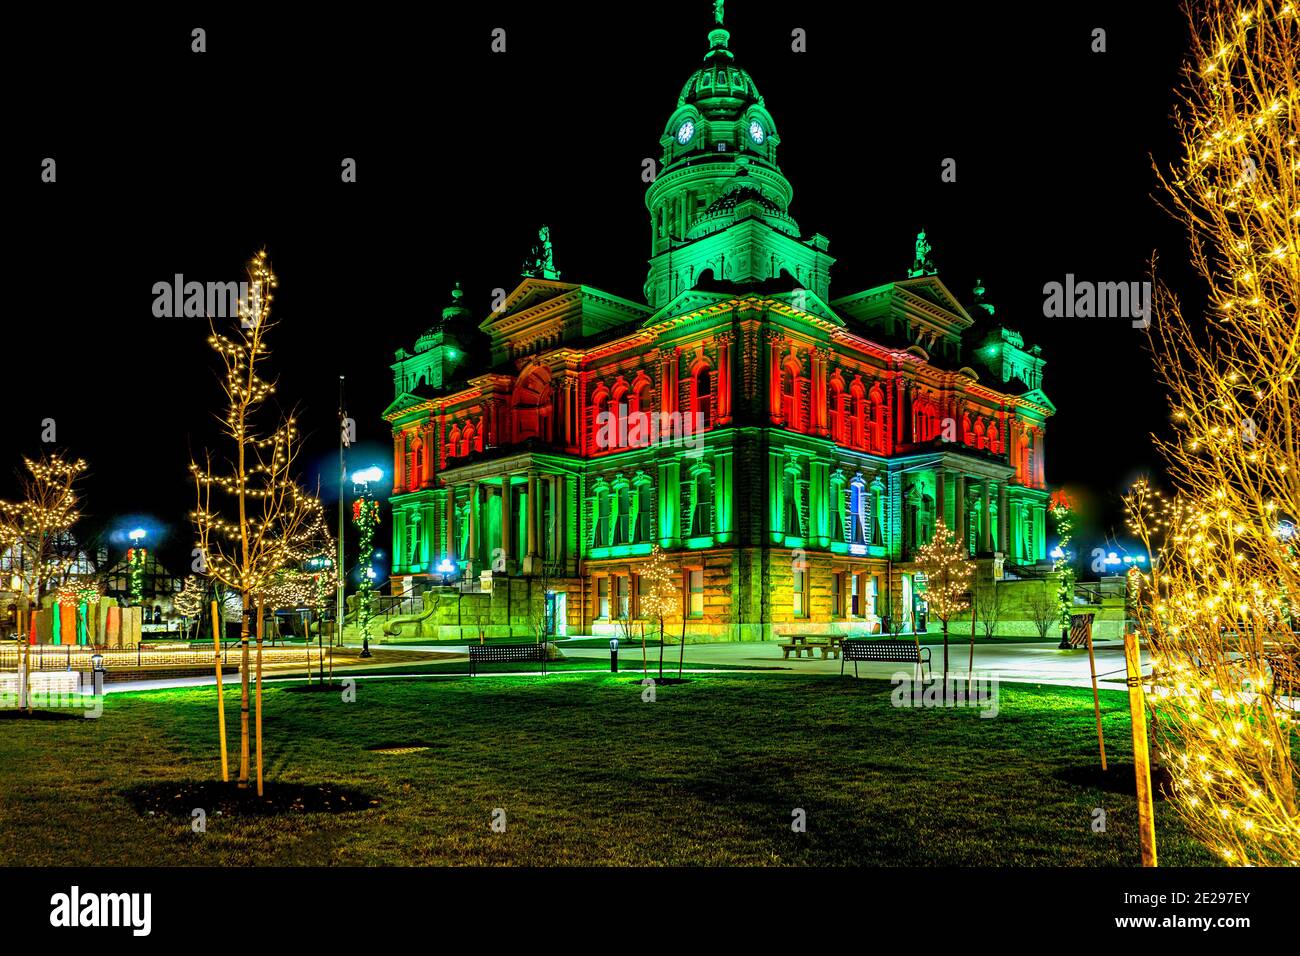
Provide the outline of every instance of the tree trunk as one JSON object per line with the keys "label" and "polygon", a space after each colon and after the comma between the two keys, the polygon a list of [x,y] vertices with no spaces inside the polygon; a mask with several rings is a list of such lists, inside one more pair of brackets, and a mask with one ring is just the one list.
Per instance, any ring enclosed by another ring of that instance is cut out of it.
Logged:
{"label": "tree trunk", "polygon": [[663,664],[664,642],[664,623],[662,617],[660,620],[660,631],[659,635],[660,643],[658,680],[663,681]]}
{"label": "tree trunk", "polygon": [[971,616],[970,651],[968,665],[967,690],[967,697],[970,698],[971,684],[971,673],[973,669],[973,660],[975,641],[975,614],[974,603],[972,600]]}
{"label": "tree trunk", "polygon": [[211,603],[211,610],[214,644],[215,675],[217,682],[217,699],[220,752],[223,783],[228,783],[229,778],[228,767],[227,740],[224,703],[223,676],[218,607],[218,603],[214,599]]}
{"label": "tree trunk", "polygon": [[946,705],[947,699],[947,680],[949,665],[949,642],[948,623],[946,619],[943,622],[944,658],[943,671],[943,700]]}
{"label": "tree trunk", "polygon": [[646,637],[645,634],[644,622],[641,622],[641,640],[643,655],[643,676],[648,669]]}
{"label": "tree trunk", "polygon": [[256,676],[256,718],[255,722],[256,738],[256,765],[257,793],[259,797],[263,796],[263,751],[262,728],[262,654],[264,634],[264,600],[259,597],[258,606],[257,629]]}
{"label": "tree trunk", "polygon": [[239,788],[247,788],[249,780],[250,759],[249,724],[250,689],[249,684],[249,645],[248,620],[251,610],[248,592],[242,592],[244,611],[241,621],[241,706],[240,711],[241,731]]}

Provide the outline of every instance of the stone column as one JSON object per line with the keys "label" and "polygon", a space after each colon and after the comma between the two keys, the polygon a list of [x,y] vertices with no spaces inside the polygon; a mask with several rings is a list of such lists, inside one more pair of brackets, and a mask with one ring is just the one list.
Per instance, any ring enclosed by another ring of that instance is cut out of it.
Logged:
{"label": "stone column", "polygon": [[446,490],[444,536],[444,552],[447,560],[455,564],[457,560],[455,529],[455,486],[449,486]]}
{"label": "stone column", "polygon": [[945,499],[946,486],[945,481],[945,469],[939,467],[935,472],[935,507],[936,519],[943,522],[947,527],[952,528],[948,521]]}
{"label": "stone column", "polygon": [[966,481],[965,475],[959,474],[955,476],[954,512],[953,518],[956,535],[956,540],[959,545],[965,544],[966,524],[966,505],[965,501]]}
{"label": "stone column", "polygon": [[469,575],[477,574],[479,560],[478,548],[479,534],[479,485],[477,480],[470,480],[469,485],[469,521],[467,565]]}
{"label": "stone column", "polygon": [[404,488],[405,481],[404,470],[404,458],[405,432],[398,432],[394,437],[394,493],[400,493]]}
{"label": "stone column", "polygon": [[998,550],[1008,557],[1009,535],[1009,526],[1008,499],[1006,482],[999,482],[998,501]]}
{"label": "stone column", "polygon": [[715,401],[715,416],[718,424],[728,424],[731,419],[731,354],[733,335],[728,331],[718,335],[718,358],[717,383]]}
{"label": "stone column", "polygon": [[512,496],[509,473],[502,476],[501,500],[500,544],[502,560],[501,568],[504,573],[509,573],[510,564],[512,527],[513,519]]}
{"label": "stone column", "polygon": [[540,569],[541,560],[537,550],[538,536],[538,509],[537,505],[538,483],[538,474],[531,470],[528,474],[527,495],[526,531],[526,553],[524,570],[525,574],[536,574]]}
{"label": "stone column", "polygon": [[983,484],[983,488],[981,508],[981,528],[979,548],[980,553],[988,553],[992,551],[991,518],[991,479],[985,478]]}

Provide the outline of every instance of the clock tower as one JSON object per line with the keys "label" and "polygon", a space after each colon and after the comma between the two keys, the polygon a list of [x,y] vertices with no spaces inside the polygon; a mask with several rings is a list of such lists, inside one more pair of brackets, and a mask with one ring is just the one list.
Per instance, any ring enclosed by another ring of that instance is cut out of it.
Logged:
{"label": "clock tower", "polygon": [[686,82],[660,139],[662,154],[659,173],[645,194],[652,227],[650,268],[644,292],[651,307],[658,309],[705,280],[758,283],[788,275],[794,286],[811,290],[825,299],[831,258],[825,252],[827,241],[820,235],[801,241],[797,222],[787,213],[794,192],[775,161],[780,135],[750,74],[735,62],[719,6],[703,64]]}

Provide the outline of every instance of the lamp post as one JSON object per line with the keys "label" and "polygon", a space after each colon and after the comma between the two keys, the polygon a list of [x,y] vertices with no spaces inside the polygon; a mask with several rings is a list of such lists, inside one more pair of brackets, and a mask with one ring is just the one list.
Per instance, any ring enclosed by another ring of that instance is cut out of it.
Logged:
{"label": "lamp post", "polygon": [[374,532],[378,522],[378,505],[371,494],[370,485],[382,479],[383,472],[377,465],[355,471],[351,476],[354,487],[360,486],[361,491],[354,510],[354,520],[360,531],[360,547],[359,558],[361,570],[361,578],[358,591],[357,620],[363,635],[363,646],[360,658],[372,657],[368,644],[370,620],[370,602],[374,570],[372,564],[374,557]]}

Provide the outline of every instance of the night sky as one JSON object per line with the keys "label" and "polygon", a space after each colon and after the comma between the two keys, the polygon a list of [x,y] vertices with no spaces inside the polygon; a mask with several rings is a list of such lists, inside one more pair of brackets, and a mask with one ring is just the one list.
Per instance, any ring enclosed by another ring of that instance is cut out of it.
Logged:
{"label": "night sky", "polygon": [[[212,414],[222,406],[204,319],[154,319],[152,285],[178,273],[202,281],[240,280],[246,258],[265,245],[280,281],[271,346],[283,403],[300,405],[310,441],[306,481],[332,480],[338,376],[344,373],[361,444],[351,463],[391,465],[391,437],[379,414],[393,398],[389,363],[436,319],[454,281],[463,282],[469,306],[486,316],[493,288],[512,289],[539,223],[549,223],[562,276],[640,300],[650,242],[640,164],[652,156],[682,85],[706,52],[712,4],[691,2],[581,8],[495,4],[457,15],[305,15],[277,24],[185,14],[147,21],[79,19],[11,38],[48,69],[19,83],[6,161],[11,252],[6,356],[7,428],[0,494],[8,497],[21,455],[39,452],[42,419],[56,419],[59,448],[91,464],[84,486],[88,529],[149,524],[180,571],[189,563],[189,453],[220,444]],[[1009,6],[996,14],[956,3],[760,5],[731,0],[726,15],[737,63],[751,72],[781,135],[779,161],[796,194],[791,211],[804,233],[830,237],[832,298],[905,276],[918,229],[926,228],[940,277],[963,302],[980,276],[1001,320],[1044,348],[1045,390],[1059,410],[1047,429],[1047,479],[1081,495],[1081,553],[1122,522],[1117,495],[1133,477],[1160,466],[1148,436],[1166,422],[1166,404],[1139,331],[1123,319],[1044,319],[1043,284],[1073,275],[1095,281],[1141,281],[1155,249],[1167,278],[1194,298],[1181,231],[1155,204],[1151,162],[1177,156],[1169,118],[1186,29],[1174,3]],[[357,159],[358,183],[340,183],[341,158]],[[208,53],[190,53],[192,27],[206,27]],[[57,159],[57,184],[38,181],[43,157]],[[490,53],[491,28],[507,30],[507,53]],[[791,29],[806,29],[808,53],[791,53]],[[1107,30],[1107,53],[1090,52],[1092,28]],[[940,182],[945,157],[957,160],[957,183]]]}

